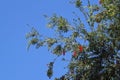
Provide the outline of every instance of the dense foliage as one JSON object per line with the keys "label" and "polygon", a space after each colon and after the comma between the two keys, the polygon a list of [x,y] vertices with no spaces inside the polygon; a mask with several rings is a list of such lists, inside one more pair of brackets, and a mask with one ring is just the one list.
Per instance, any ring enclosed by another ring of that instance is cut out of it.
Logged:
{"label": "dense foliage", "polygon": [[[72,57],[68,66],[68,72],[64,75],[59,78],[55,78],[55,80],[120,80],[120,0],[99,0],[99,4],[93,4],[92,1],[88,0],[75,0],[71,3],[76,6],[84,16],[86,22],[82,21],[81,16],[77,16],[77,18],[73,19],[73,23],[69,23],[67,19],[62,16],[58,16],[55,14],[51,17],[45,16],[48,20],[48,27],[54,30],[58,35],[57,35],[53,37],[49,37],[45,38],[38,34],[40,33],[38,32],[33,27],[31,32],[26,35],[26,36],[29,41],[28,46],[28,50],[30,46],[31,45],[35,45],[37,49],[38,48],[42,46],[47,45],[49,50],[54,54],[58,56],[64,55],[69,52],[73,53]],[[47,75],[50,79],[52,77],[54,61],[48,65],[48,70]],[[85,5],[84,2],[88,2]],[[81,44],[81,41],[85,43]],[[73,13],[76,14],[78,13]]]}

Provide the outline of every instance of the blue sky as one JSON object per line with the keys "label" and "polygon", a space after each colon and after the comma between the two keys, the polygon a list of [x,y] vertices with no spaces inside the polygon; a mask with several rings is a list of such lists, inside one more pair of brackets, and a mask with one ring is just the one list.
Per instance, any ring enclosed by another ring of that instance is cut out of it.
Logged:
{"label": "blue sky", "polygon": [[[36,50],[34,47],[31,47],[28,53],[26,49],[27,43],[27,42],[25,38],[25,34],[30,31],[30,27],[29,27],[25,24],[29,24],[31,26],[35,26],[35,28],[39,30],[42,33],[46,33],[47,35],[46,23],[46,19],[42,16],[45,14],[49,15],[50,16],[54,13],[56,13],[60,15],[62,15],[68,18],[71,16],[72,16],[72,8],[74,8],[70,3],[69,5],[68,0],[62,0],[64,1],[58,0],[1,0],[0,5],[0,27],[1,25],[0,34],[0,80],[49,80],[47,76],[46,75],[47,66],[45,65],[50,61],[52,61],[54,56],[49,54],[52,54],[46,50],[48,49],[44,47]],[[66,71],[60,71],[64,68],[61,66],[65,66],[65,62],[60,62],[60,59],[58,59],[55,65],[54,76],[58,76],[58,77],[64,73]]]}
{"label": "blue sky", "polygon": [[[43,34],[45,33],[47,36],[48,31],[46,27],[46,19],[42,16],[45,14],[49,15],[50,16],[54,13],[61,15],[69,19],[70,20],[72,20],[72,15],[73,17],[72,11],[77,11],[72,4],[69,4],[68,0],[24,0],[1,0],[0,5],[0,29],[0,80],[49,80],[47,76],[46,75],[47,66],[46,65],[48,62],[53,60],[55,56],[54,55],[50,55],[52,54],[46,50],[48,49],[44,47],[39,49],[35,49],[34,46],[31,47],[28,53],[26,49],[27,45],[27,41],[25,38],[25,34],[30,31],[31,28],[26,25],[28,24],[31,26],[35,26],[36,30],[37,29]],[[54,74],[53,78],[55,76],[59,77],[60,75],[64,74],[65,70],[63,70],[63,66],[66,66],[66,62],[60,62],[61,59],[59,57],[55,65]],[[50,79],[53,80],[53,79],[54,78]]]}

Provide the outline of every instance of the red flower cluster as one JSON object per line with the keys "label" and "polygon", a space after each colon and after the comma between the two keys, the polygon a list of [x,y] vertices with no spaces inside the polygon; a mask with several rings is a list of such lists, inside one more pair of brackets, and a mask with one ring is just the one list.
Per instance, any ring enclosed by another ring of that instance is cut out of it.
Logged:
{"label": "red flower cluster", "polygon": [[[78,46],[80,52],[83,52],[83,46],[79,45],[81,46]],[[75,57],[77,56],[77,52],[75,50],[73,53],[74,58]]]}
{"label": "red flower cluster", "polygon": [[83,47],[81,46],[79,46],[79,51],[82,52],[83,51]]}
{"label": "red flower cluster", "polygon": [[[79,51],[82,52],[83,52],[83,46],[79,45],[81,46],[78,46]],[[75,57],[77,56],[77,52],[75,50],[73,53],[74,58]],[[63,48],[62,54],[65,55],[65,53],[66,53],[64,49]]]}

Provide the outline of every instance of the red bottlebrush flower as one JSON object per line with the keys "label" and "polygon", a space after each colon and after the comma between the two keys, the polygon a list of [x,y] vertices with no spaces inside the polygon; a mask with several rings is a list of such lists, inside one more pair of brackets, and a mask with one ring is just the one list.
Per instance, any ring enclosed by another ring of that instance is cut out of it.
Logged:
{"label": "red bottlebrush flower", "polygon": [[82,52],[83,51],[83,47],[81,46],[79,46],[79,51]]}
{"label": "red bottlebrush flower", "polygon": [[76,51],[74,51],[73,56],[76,57],[77,55]]}

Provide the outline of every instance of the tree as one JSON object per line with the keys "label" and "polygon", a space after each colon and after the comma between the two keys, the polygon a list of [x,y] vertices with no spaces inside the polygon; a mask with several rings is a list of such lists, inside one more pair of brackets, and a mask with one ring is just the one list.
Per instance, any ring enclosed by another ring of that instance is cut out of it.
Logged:
{"label": "tree", "polygon": [[[49,37],[45,38],[47,37],[40,36],[38,31],[33,28],[32,28],[31,32],[26,35],[26,36],[29,41],[28,46],[28,50],[30,46],[31,45],[35,45],[37,49],[38,48],[43,46],[46,45],[48,46],[48,50],[52,51],[52,53],[58,56],[64,55],[69,52],[73,54],[71,59],[68,65],[68,69],[69,69],[67,73],[59,78],[55,78],[55,80],[120,80],[120,0],[99,0],[99,4],[92,4],[90,0],[75,0],[71,3],[76,6],[84,16],[86,22],[83,22],[79,15],[76,19],[73,19],[73,23],[69,23],[67,19],[62,16],[58,16],[55,14],[51,17],[45,16],[48,20],[48,27],[56,32],[57,36]],[[47,76],[50,78],[52,77],[54,61],[53,61],[49,63],[48,68]],[[84,44],[81,44],[81,41],[84,41]],[[87,5],[82,3],[87,2]],[[89,28],[91,29],[86,29]]]}

